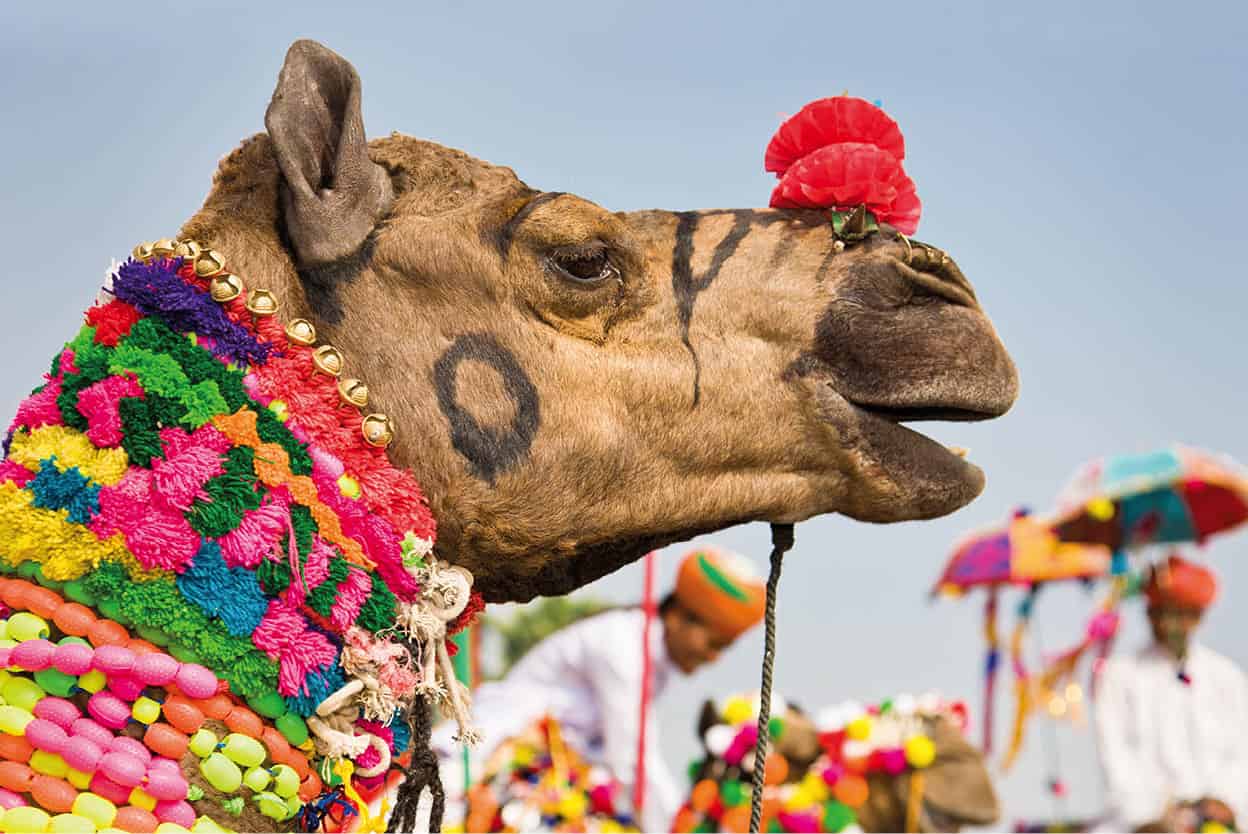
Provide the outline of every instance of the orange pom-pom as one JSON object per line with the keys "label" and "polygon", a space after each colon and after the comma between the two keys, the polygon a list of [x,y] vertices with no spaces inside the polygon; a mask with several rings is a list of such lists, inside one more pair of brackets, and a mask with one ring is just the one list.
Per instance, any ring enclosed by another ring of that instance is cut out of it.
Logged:
{"label": "orange pom-pom", "polygon": [[747,803],[733,807],[725,810],[719,825],[721,831],[730,832],[737,834],[746,834],[750,829],[750,807]]}
{"label": "orange pom-pom", "polygon": [[150,812],[137,806],[129,805],[119,809],[113,822],[113,827],[136,834],[148,834],[155,831],[160,821]]}
{"label": "orange pom-pom", "polygon": [[97,620],[95,613],[89,608],[78,603],[71,602],[60,606],[53,615],[53,622],[59,630],[66,634],[79,637],[87,636],[91,627]]}
{"label": "orange pom-pom", "polygon": [[186,752],[189,742],[189,738],[187,734],[176,729],[168,724],[158,722],[150,725],[145,732],[143,740],[145,745],[151,750],[159,755],[178,761]]}
{"label": "orange pom-pom", "polygon": [[236,706],[225,716],[224,723],[231,732],[242,734],[258,740],[263,733],[264,725],[262,721],[256,714],[246,707]]}
{"label": "orange pom-pom", "polygon": [[34,748],[24,737],[7,735],[7,733],[0,733],[0,758],[13,762],[26,762],[30,759]]}
{"label": "orange pom-pom", "polygon": [[694,786],[690,799],[691,806],[696,812],[704,814],[709,810],[719,795],[718,785],[711,779],[703,779]]}
{"label": "orange pom-pom", "polygon": [[869,792],[868,782],[859,775],[847,772],[840,777],[833,787],[833,793],[836,799],[848,806],[855,808],[859,807],[867,800]]}
{"label": "orange pom-pom", "polygon": [[205,720],[205,716],[199,707],[181,695],[169,696],[162,706],[163,713],[167,721],[177,730],[188,735],[194,733],[201,728]]}
{"label": "orange pom-pom", "polygon": [[36,774],[33,779],[33,783],[30,789],[31,795],[38,805],[49,812],[64,813],[70,812],[79,791],[63,779],[42,774]]}
{"label": "orange pom-pom", "polygon": [[786,757],[779,753],[773,753],[766,758],[764,778],[765,784],[770,785],[778,785],[784,782],[788,776],[790,768]]}
{"label": "orange pom-pom", "polygon": [[126,629],[118,623],[107,619],[98,619],[90,628],[86,638],[96,647],[104,645],[115,645],[124,646],[129,640],[129,635]]}
{"label": "orange pom-pom", "polygon": [[12,761],[2,761],[0,765],[0,786],[8,790],[19,793],[24,793],[30,791],[35,775],[34,771],[24,763]]}
{"label": "orange pom-pom", "polygon": [[687,805],[681,807],[677,812],[671,824],[671,830],[676,834],[690,834],[696,826],[698,821],[698,814]]}

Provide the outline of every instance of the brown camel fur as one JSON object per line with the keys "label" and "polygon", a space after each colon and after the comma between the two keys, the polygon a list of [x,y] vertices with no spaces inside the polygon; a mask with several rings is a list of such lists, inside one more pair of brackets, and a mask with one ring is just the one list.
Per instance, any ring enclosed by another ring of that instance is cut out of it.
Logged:
{"label": "brown camel fur", "polygon": [[386,412],[398,427],[391,457],[418,475],[439,523],[438,555],[470,569],[488,600],[521,600],[568,591],[618,568],[657,546],[747,521],[795,522],[833,511],[873,523],[930,518],[960,509],[983,489],[981,470],[899,422],[920,419],[982,420],[1004,414],[1017,396],[1016,371],[966,280],[950,258],[885,229],[839,250],[827,218],[816,212],[745,210],[611,212],[573,195],[535,190],[506,169],[400,133],[366,143],[360,111],[361,82],[350,64],[318,43],[300,40],[290,48],[266,119],[267,133],[249,139],[221,162],[209,198],[181,232],[218,250],[248,286],[272,290],[286,319],[302,316],[347,356],[346,375],[367,381],[373,409]]}

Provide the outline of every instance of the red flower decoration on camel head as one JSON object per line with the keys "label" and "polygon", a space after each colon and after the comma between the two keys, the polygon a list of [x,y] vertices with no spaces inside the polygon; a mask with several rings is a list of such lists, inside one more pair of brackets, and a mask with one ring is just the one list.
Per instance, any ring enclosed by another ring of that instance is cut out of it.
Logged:
{"label": "red flower decoration on camel head", "polygon": [[905,153],[904,140],[896,122],[876,106],[862,99],[841,96],[812,101],[781,125],[766,149],[765,168],[780,177],[769,204],[775,208],[825,209],[848,211],[864,204],[880,223],[888,223],[907,236],[916,231],[921,208],[914,184],[901,166]]}

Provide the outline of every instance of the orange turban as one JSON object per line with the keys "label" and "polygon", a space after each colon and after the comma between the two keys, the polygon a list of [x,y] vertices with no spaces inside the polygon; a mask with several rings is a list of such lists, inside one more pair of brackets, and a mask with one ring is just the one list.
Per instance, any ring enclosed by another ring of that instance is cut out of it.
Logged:
{"label": "orange turban", "polygon": [[738,554],[709,547],[702,547],[688,553],[684,558],[679,569],[674,593],[677,600],[725,638],[734,639],[761,621],[765,612],[765,584],[753,570],[750,562]]}
{"label": "orange turban", "polygon": [[1214,601],[1217,591],[1217,579],[1211,570],[1175,555],[1170,555],[1164,564],[1155,566],[1144,590],[1150,605],[1168,605],[1204,610]]}

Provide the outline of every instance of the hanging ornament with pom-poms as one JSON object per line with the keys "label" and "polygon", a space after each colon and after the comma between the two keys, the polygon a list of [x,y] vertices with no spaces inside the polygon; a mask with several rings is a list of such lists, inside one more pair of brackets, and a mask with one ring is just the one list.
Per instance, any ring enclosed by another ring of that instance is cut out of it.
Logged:
{"label": "hanging ornament with pom-poms", "polygon": [[887,223],[908,236],[917,230],[921,207],[913,182],[903,169],[904,140],[896,122],[877,106],[862,99],[845,95],[817,100],[804,106],[798,113],[785,120],[771,140],[765,153],[765,169],[780,178],[769,201],[773,208],[824,209],[841,214],[863,205],[878,223]]}

